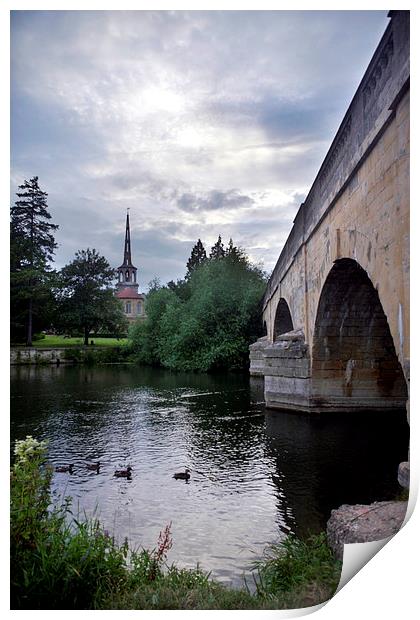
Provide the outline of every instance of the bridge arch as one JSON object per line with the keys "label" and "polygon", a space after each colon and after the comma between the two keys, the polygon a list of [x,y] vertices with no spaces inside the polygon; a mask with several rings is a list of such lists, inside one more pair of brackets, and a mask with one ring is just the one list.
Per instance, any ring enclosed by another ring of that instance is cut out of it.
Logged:
{"label": "bridge arch", "polygon": [[367,273],[355,259],[344,258],[335,261],[324,283],[319,300],[315,323],[312,347],[312,393],[314,401],[327,406],[341,405],[358,408],[369,407],[375,408],[404,406],[407,398],[407,387],[401,366],[398,360],[387,319],[378,294]]}
{"label": "bridge arch", "polygon": [[289,307],[287,301],[281,297],[277,305],[274,323],[273,340],[275,341],[279,335],[289,332],[293,330],[293,323]]}

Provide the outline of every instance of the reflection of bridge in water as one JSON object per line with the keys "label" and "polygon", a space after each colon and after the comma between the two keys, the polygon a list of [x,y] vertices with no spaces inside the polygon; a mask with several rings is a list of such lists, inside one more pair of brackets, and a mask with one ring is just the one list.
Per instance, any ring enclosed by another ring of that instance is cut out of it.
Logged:
{"label": "reflection of bridge in water", "polygon": [[269,281],[265,295],[263,313],[267,336],[251,347],[251,373],[264,375],[267,407],[318,412],[352,410],[384,410],[404,407],[407,401],[409,374],[409,11],[390,11],[390,22],[349,107],[309,193],[297,214],[292,229]]}
{"label": "reflection of bridge in water", "polygon": [[345,503],[368,504],[374,499],[392,500],[400,489],[395,476],[399,462],[405,458],[408,440],[408,428],[404,410],[388,412],[355,413],[351,416],[338,416],[334,414],[297,415],[293,412],[268,412],[265,419],[269,450],[275,460],[276,474],[272,480],[277,485],[278,509],[287,528],[304,538],[308,533],[325,530],[326,524],[332,510]]}

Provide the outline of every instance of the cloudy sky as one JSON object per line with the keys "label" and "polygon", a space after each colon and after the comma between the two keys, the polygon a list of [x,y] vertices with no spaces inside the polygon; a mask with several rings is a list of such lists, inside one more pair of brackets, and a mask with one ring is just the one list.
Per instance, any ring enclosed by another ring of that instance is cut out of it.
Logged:
{"label": "cloudy sky", "polygon": [[192,245],[200,236],[208,250],[220,233],[226,243],[230,236],[270,273],[290,230],[295,213],[307,193],[388,21],[385,11],[35,11],[13,11],[11,22],[11,72],[12,200],[19,184],[36,174],[47,194],[53,221],[58,224],[56,266],[64,266],[79,248],[95,247],[116,267],[122,262],[126,208],[130,208],[133,262],[138,268],[141,291],[155,275],[164,282],[183,276]]}

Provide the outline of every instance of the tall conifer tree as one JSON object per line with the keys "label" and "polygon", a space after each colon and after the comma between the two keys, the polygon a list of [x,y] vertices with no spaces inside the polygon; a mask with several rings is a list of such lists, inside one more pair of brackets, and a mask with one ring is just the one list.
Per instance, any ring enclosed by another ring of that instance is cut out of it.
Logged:
{"label": "tall conifer tree", "polygon": [[218,239],[214,246],[211,249],[210,255],[210,259],[217,259],[222,258],[224,257],[226,253],[221,239],[221,235],[219,233]]}
{"label": "tall conifer tree", "polygon": [[200,238],[197,242],[192,249],[191,255],[187,263],[187,278],[189,278],[194,269],[204,262],[207,258],[206,252]]}
{"label": "tall conifer tree", "polygon": [[225,256],[232,262],[245,262],[248,260],[245,253],[242,248],[234,245],[232,238],[230,238],[228,246],[226,250]]}
{"label": "tall conifer tree", "polygon": [[11,208],[11,311],[12,321],[17,319],[14,315],[24,307],[23,313],[26,325],[26,344],[31,347],[33,332],[33,315],[50,287],[48,277],[52,272],[49,264],[53,259],[56,244],[53,233],[59,226],[50,222],[51,216],[48,210],[47,199],[48,194],[40,189],[37,175],[19,186],[18,199]]}

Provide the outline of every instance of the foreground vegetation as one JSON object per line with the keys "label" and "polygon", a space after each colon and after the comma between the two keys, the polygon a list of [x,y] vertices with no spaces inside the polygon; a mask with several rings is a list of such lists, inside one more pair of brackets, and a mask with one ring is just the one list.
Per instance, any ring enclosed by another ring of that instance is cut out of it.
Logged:
{"label": "foreground vegetation", "polygon": [[11,609],[269,609],[306,607],[325,601],[334,594],[340,575],[340,565],[334,560],[323,535],[313,537],[305,542],[292,538],[268,549],[265,556],[255,567],[255,594],[245,586],[242,590],[228,588],[218,583],[200,569],[183,569],[167,564],[167,556],[172,544],[169,524],[161,533],[155,549],[130,551],[127,540],[120,546],[96,520],[80,520],[73,516],[69,502],[50,508],[50,485],[52,470],[45,462],[46,444],[27,436],[27,440],[16,442],[15,454],[16,458],[11,474]]}

